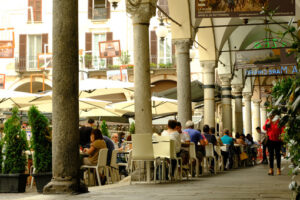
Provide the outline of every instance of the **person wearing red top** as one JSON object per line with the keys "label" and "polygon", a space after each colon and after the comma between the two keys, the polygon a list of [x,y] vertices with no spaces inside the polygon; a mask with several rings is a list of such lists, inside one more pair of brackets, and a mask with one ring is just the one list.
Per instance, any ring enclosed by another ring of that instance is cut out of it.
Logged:
{"label": "person wearing red top", "polygon": [[269,175],[274,175],[273,169],[274,165],[274,150],[275,152],[277,164],[277,175],[280,175],[281,173],[281,156],[280,152],[282,143],[281,137],[284,127],[280,127],[279,124],[279,119],[274,119],[274,115],[272,114],[271,113],[268,119],[267,119],[263,128],[267,133],[268,137],[268,144],[269,160],[269,164],[270,168],[268,174]]}

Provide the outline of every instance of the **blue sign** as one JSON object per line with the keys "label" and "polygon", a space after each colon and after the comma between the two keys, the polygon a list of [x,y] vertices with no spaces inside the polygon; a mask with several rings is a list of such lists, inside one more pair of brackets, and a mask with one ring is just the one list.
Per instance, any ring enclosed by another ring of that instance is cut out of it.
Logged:
{"label": "blue sign", "polygon": [[246,74],[247,76],[254,75],[271,75],[269,76],[274,75],[291,74],[295,74],[299,71],[298,70],[296,65],[292,66],[281,66],[277,68],[269,69],[252,69],[246,70]]}

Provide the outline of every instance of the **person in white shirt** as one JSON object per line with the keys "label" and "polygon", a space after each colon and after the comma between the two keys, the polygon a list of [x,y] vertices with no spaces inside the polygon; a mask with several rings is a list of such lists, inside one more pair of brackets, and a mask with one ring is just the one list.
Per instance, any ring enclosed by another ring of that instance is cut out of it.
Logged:
{"label": "person in white shirt", "polygon": [[[169,120],[168,123],[168,128],[162,132],[161,136],[169,136],[171,140],[174,140],[175,142],[175,148],[176,156],[179,157],[180,155],[181,143],[181,139],[179,134],[177,130],[176,129],[177,121],[175,120]],[[171,176],[174,177],[174,174],[176,166],[177,163],[175,159],[173,159],[171,160],[172,164],[172,167]]]}
{"label": "person in white shirt", "polygon": [[169,120],[168,123],[168,129],[163,131],[161,135],[162,136],[169,136],[170,138],[171,139],[175,141],[175,151],[178,157],[180,152],[181,146],[181,139],[179,134],[177,130],[176,129],[177,121],[175,120]]}

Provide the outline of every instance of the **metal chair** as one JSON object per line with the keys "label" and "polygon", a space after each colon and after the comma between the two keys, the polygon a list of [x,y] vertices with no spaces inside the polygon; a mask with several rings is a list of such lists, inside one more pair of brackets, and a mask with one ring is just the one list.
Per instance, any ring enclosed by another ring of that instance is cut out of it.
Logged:
{"label": "metal chair", "polygon": [[192,176],[193,170],[193,163],[195,160],[196,164],[196,175],[198,178],[199,174],[199,160],[196,156],[196,154],[195,143],[191,142],[190,145],[189,150],[189,154],[190,160],[189,158],[190,166],[190,171],[191,169],[190,173]]}
{"label": "metal chair", "polygon": [[102,149],[100,149],[99,152],[97,165],[83,165],[82,164],[81,169],[86,168],[88,169],[88,185],[90,185],[90,169],[94,169],[94,174],[96,171],[97,180],[99,185],[101,184],[100,180],[99,169],[102,169],[104,174],[104,175],[108,177],[109,174],[108,173],[109,168],[108,167],[106,164],[107,162],[107,157],[108,149],[106,148]]}
{"label": "metal chair", "polygon": [[[132,153],[132,157],[130,171],[131,176],[132,174],[134,161],[139,163],[139,181],[141,181],[141,163],[142,163],[146,162],[147,182],[150,182],[150,162],[154,162],[154,172],[157,172],[156,171],[157,167],[157,160],[154,156],[152,141],[152,135],[150,134],[138,134],[138,133],[132,135],[132,144],[133,148]],[[154,174],[154,181],[156,184],[156,177],[155,173]],[[132,179],[131,178],[130,183],[131,184],[132,183]]]}

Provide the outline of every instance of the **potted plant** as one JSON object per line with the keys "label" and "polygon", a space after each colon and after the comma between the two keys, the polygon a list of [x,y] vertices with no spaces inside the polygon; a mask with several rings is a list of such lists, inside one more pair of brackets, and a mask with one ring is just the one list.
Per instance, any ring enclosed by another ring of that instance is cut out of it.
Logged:
{"label": "potted plant", "polygon": [[130,125],[130,126],[129,130],[130,134],[134,134],[135,132],[135,124],[133,121]]}
{"label": "potted plant", "polygon": [[21,129],[20,119],[18,115],[18,108],[14,107],[12,111],[12,116],[5,122],[4,127],[4,131],[5,135],[3,139],[4,155],[5,159],[3,159],[3,165],[2,174],[0,174],[0,192],[10,193],[15,192],[25,192],[28,174],[24,174],[25,170],[26,161],[25,150],[28,148],[25,131]]}
{"label": "potted plant", "polygon": [[33,105],[29,110],[28,114],[29,120],[29,124],[31,127],[32,136],[31,139],[31,146],[34,151],[33,158],[34,172],[33,176],[36,181],[37,192],[42,193],[45,185],[51,181],[52,175],[52,151],[51,136],[49,128],[49,123],[47,118]]}
{"label": "potted plant", "polygon": [[109,137],[110,137],[110,136],[107,125],[105,120],[103,120],[101,125],[101,129],[100,127],[102,134],[103,135]]}

